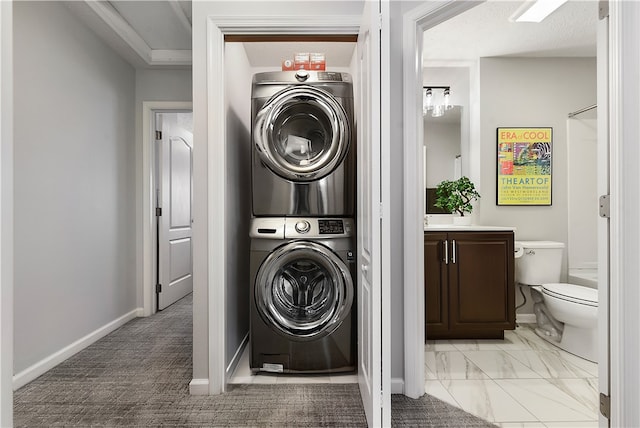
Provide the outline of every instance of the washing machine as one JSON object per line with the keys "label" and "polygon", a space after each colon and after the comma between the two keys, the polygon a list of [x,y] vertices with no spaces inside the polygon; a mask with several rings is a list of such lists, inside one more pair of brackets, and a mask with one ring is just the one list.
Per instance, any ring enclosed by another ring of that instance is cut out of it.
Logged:
{"label": "washing machine", "polygon": [[309,217],[326,216],[353,217],[355,196],[355,135],[352,79],[348,73],[298,70],[294,71],[258,73],[253,76],[252,95],[252,206],[254,216],[298,216]]}
{"label": "washing machine", "polygon": [[252,283],[250,295],[250,367],[253,372],[300,373],[325,373],[354,371],[356,364],[356,333],[354,276],[355,254],[355,233],[353,220],[337,218],[318,218],[269,217],[252,219],[251,228],[250,274]]}

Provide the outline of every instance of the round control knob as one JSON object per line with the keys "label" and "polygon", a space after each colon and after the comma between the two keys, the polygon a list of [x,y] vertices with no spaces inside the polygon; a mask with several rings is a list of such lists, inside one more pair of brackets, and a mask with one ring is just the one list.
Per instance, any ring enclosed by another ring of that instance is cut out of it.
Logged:
{"label": "round control knob", "polygon": [[311,226],[309,222],[304,220],[302,220],[295,223],[295,230],[299,233],[304,233],[302,234],[309,232]]}
{"label": "round control knob", "polygon": [[295,76],[298,81],[306,81],[309,77],[309,72],[306,70],[298,70],[297,72],[296,70]]}

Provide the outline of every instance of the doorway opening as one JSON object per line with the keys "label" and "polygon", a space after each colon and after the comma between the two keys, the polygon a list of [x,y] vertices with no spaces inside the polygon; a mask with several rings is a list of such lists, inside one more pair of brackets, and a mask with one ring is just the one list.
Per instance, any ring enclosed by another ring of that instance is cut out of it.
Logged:
{"label": "doorway opening", "polygon": [[[419,266],[422,270],[424,265],[420,262],[422,251],[417,251],[417,260],[406,260],[406,263],[410,264],[414,261],[419,262],[414,265],[413,272],[408,272],[411,268],[405,270],[405,283],[410,287],[416,286],[415,290],[406,290],[405,299],[405,313],[409,313],[414,309],[418,311],[417,318],[405,317],[405,328],[411,324],[418,325],[418,327],[410,327],[405,330],[405,379],[410,379],[407,370],[413,370],[414,375],[424,363],[424,349],[423,351],[425,337],[424,332],[424,291],[419,289],[424,280],[423,276],[423,272],[415,272],[415,266]],[[540,239],[533,236],[534,230],[526,227],[526,225],[500,223],[495,224],[495,222],[508,221],[505,214],[498,212],[500,208],[493,207],[492,189],[495,185],[495,165],[496,161],[495,156],[495,150],[488,149],[486,144],[485,148],[476,152],[477,158],[484,165],[476,170],[469,168],[466,173],[463,171],[462,175],[471,175],[476,174],[479,181],[483,181],[479,192],[484,196],[479,211],[478,224],[504,225],[516,226],[518,235],[516,235],[516,239]],[[405,130],[405,141],[419,141],[419,152],[416,146],[416,152],[422,154],[422,149],[421,144],[423,140],[421,114],[422,100],[420,96],[418,87],[422,87],[423,84],[448,84],[448,82],[423,82],[422,65],[419,70],[409,68],[408,73],[409,77],[405,79],[405,113],[409,118],[408,126]],[[414,14],[408,15],[405,19],[405,23],[410,22],[414,23],[412,28],[406,29],[407,33],[416,30],[416,39],[413,45],[416,53],[422,50],[422,40],[425,30],[435,28],[441,23],[464,12],[460,10],[455,10],[454,6],[450,5],[435,13],[430,8],[426,7]],[[405,212],[408,217],[405,217],[405,224],[406,230],[405,237],[410,236],[419,236],[420,238],[410,238],[405,243],[405,254],[422,246],[422,235],[417,233],[417,227],[425,228],[423,224],[424,210],[424,188],[417,189],[410,185],[405,191],[405,195],[412,195],[404,200],[409,200],[416,199],[415,195],[422,195],[421,200],[415,204],[411,204]],[[563,370],[575,369],[576,372],[579,371],[585,376],[578,377],[574,376],[568,383],[577,383],[579,378],[589,389],[589,402],[583,402],[585,408],[586,418],[581,421],[590,421],[597,424],[599,413],[597,409],[598,383],[598,371],[597,367],[582,367],[580,361],[572,361],[576,364],[565,365]],[[462,347],[466,346],[466,349],[457,349],[454,345],[450,344],[453,347],[448,351],[442,349],[443,343],[437,343],[432,345],[441,347],[437,352],[433,349],[427,352],[434,352],[429,358],[433,357],[439,352],[443,352],[440,357],[462,358],[462,362],[479,358],[481,355],[473,353],[480,352],[481,343],[465,343]],[[557,120],[560,124],[554,126],[558,129],[566,127],[566,113],[594,102],[596,97],[600,97],[599,89],[595,90],[596,86],[595,81],[596,59],[592,57],[591,63],[588,65],[593,72],[592,83],[589,93],[592,98],[587,101],[577,99],[575,108],[570,108],[558,115]],[[479,136],[478,138],[489,142],[495,146],[495,128],[491,131],[486,125],[484,120],[482,125],[477,117],[475,123],[471,117],[469,125],[471,130],[471,135],[475,134]],[[410,159],[405,158],[406,165],[410,167],[405,172],[405,177],[410,176],[421,176],[424,172],[422,162],[417,163],[414,159]],[[592,47],[595,52],[596,39],[595,34],[599,32],[600,28],[597,21],[598,14],[597,7],[594,7],[593,14],[593,18],[590,22],[593,26],[593,39]],[[486,109],[488,104],[478,98],[472,99],[469,104],[472,116],[474,116],[473,107]],[[406,390],[409,396],[414,393],[418,395],[425,391],[420,391],[420,385],[412,385],[408,382]],[[513,358],[524,365],[522,366],[531,371],[531,377],[540,376],[532,367],[533,363],[529,360],[526,364],[510,355],[509,358]],[[471,80],[472,84],[480,85],[480,72],[472,70],[471,75]],[[606,74],[601,76],[599,71],[597,86],[607,87]],[[427,388],[429,388],[429,380],[434,378],[434,373],[429,366],[427,372],[422,378],[427,380]],[[499,380],[506,384],[517,384],[517,374],[513,378]],[[455,50],[455,45],[445,45],[436,47],[436,50]],[[498,107],[487,114],[486,110],[482,110],[485,114],[484,118],[495,116],[499,110]],[[509,61],[515,62],[519,60],[533,62],[536,60],[532,58],[509,58]],[[556,181],[555,186],[561,186],[566,187],[566,180],[560,179]],[[490,370],[485,367],[486,370],[480,369],[477,374],[481,377],[486,375],[486,371]],[[443,61],[433,61],[430,65],[437,66],[443,66]],[[558,383],[565,383],[562,375],[557,375],[556,379]],[[514,123],[517,119],[508,117],[503,115],[504,120]],[[469,150],[466,155],[470,159],[474,159],[473,153]],[[446,381],[450,386],[458,381],[449,379]],[[406,299],[415,299],[420,301],[419,305]],[[495,6],[488,3],[481,4],[478,8],[486,6]],[[554,197],[554,205],[560,207],[562,203],[557,202]],[[480,87],[477,92],[471,96],[479,97],[480,93]],[[511,212],[516,210],[523,211],[523,208],[510,208]],[[542,239],[553,240],[553,237],[543,237]],[[553,352],[557,349],[550,348],[547,352]],[[533,126],[530,122],[521,126]],[[417,171],[411,171],[411,167],[417,167]],[[502,392],[507,392],[507,389],[501,387]],[[480,362],[476,367],[484,367]],[[487,209],[483,209],[486,204],[490,205]],[[436,365],[436,361],[432,361],[432,366]],[[448,398],[454,400],[451,393]],[[408,178],[405,178],[405,183],[409,183]],[[541,377],[537,377],[537,382],[540,382]],[[560,138],[558,144],[565,140]],[[513,351],[515,352],[524,352],[524,348],[523,350]],[[483,219],[485,222],[490,221],[494,223],[483,223]],[[465,33],[461,31],[455,33],[460,34]],[[566,216],[564,226],[566,231]],[[602,52],[598,50],[598,57]],[[538,418],[530,421],[542,420]],[[459,352],[459,354],[453,355],[454,352]],[[451,354],[444,355],[447,352],[451,352]],[[482,383],[479,378],[477,383]],[[528,115],[533,119],[534,115]],[[567,258],[566,252],[563,258]],[[497,342],[496,347],[501,346]],[[493,420],[499,422],[499,418]],[[601,102],[606,104],[605,99]],[[491,174],[484,172],[488,170]],[[554,240],[561,240],[559,237]],[[521,353],[520,358],[525,354]],[[495,59],[495,61],[500,61],[500,59]],[[451,92],[454,93],[453,86]],[[599,99],[597,104],[601,104]],[[539,116],[538,118],[533,120],[540,120]],[[416,154],[412,152],[412,157]],[[559,157],[564,159],[564,155]],[[566,190],[561,190],[558,192],[563,192]],[[567,239],[562,239],[565,243]],[[521,421],[529,420],[525,418]],[[440,386],[444,385],[441,381]],[[435,46],[430,45],[432,49]],[[420,155],[415,158],[421,158]],[[597,59],[599,64],[600,58]],[[585,80],[589,79],[588,75]],[[548,60],[549,64],[552,60]],[[486,178],[490,176],[494,178]],[[527,322],[531,322],[530,318]],[[415,387],[415,391],[411,388]],[[531,415],[535,417],[539,415]],[[463,152],[463,159],[465,155]],[[493,380],[494,383],[498,382]]]}
{"label": "doorway opening", "polygon": [[[171,157],[170,129],[174,129],[174,153],[183,168],[191,167],[190,156],[193,138],[192,109],[192,102],[143,102],[143,141],[142,160],[143,200],[142,204],[143,218],[143,271],[142,276],[143,316],[153,315],[158,309],[158,279],[162,277],[161,269],[169,270],[164,274],[171,276],[171,261],[160,265],[158,257],[161,247],[158,235],[162,229],[162,217],[156,208],[163,208],[157,204],[162,200],[158,190],[164,189],[169,194],[171,190],[171,175],[168,168],[164,187],[160,186],[162,180],[158,176],[161,160],[162,120],[157,120],[158,115],[167,115],[166,126],[170,126],[165,132],[166,157],[164,164],[169,164]],[[178,239],[174,245],[182,250],[174,261],[173,271],[176,279],[184,285],[184,279],[189,279],[192,268],[190,238],[186,236]],[[184,173],[176,176],[173,185],[180,195],[182,201],[192,202],[191,170],[186,179]],[[191,221],[191,206],[184,208],[185,202],[175,207],[174,213],[179,222]],[[169,234],[171,223],[167,221],[165,235]],[[164,252],[168,252],[170,245],[167,237]],[[171,214],[171,207],[167,207],[164,212]],[[174,292],[174,297],[180,294]],[[174,235],[183,231],[178,230]],[[155,137],[161,137],[158,141]]]}
{"label": "doorway opening", "polygon": [[192,111],[156,111],[154,115],[154,161],[155,171],[154,178],[156,230],[156,310],[163,310],[183,297],[191,293],[193,289],[192,234],[192,205],[193,193],[192,186],[193,116]]}
{"label": "doorway opening", "polygon": [[[229,351],[228,338],[227,288],[219,285],[229,283],[230,262],[235,259],[226,256],[234,238],[227,228],[231,218],[229,210],[215,209],[225,203],[233,189],[228,186],[225,175],[229,164],[230,148],[227,142],[228,123],[225,69],[225,37],[231,34],[284,34],[294,32],[304,34],[359,34],[358,47],[366,47],[368,56],[359,71],[369,77],[371,72],[371,81],[360,82],[358,96],[368,98],[360,104],[371,107],[366,116],[373,131],[378,129],[377,124],[388,120],[387,110],[381,118],[372,115],[380,116],[385,99],[380,100],[380,94],[388,93],[380,82],[387,82],[388,76],[380,76],[380,63],[389,64],[388,56],[381,62],[381,47],[387,47],[389,43],[381,43],[381,31],[364,31],[381,25],[388,29],[389,10],[387,2],[381,2],[382,12],[371,2],[365,2],[365,13],[352,17],[325,16],[315,17],[296,17],[294,22],[288,19],[272,19],[266,25],[263,17],[245,17],[233,20],[210,16],[207,23],[207,64],[212,64],[207,73],[207,110],[202,122],[201,135],[207,140],[206,155],[202,160],[197,156],[196,177],[206,177],[208,206],[196,212],[196,225],[200,228],[200,219],[206,223],[207,243],[198,249],[209,255],[202,266],[196,264],[196,275],[203,267],[203,272],[196,282],[195,294],[201,293],[206,303],[207,324],[193,333],[207,342],[207,349],[195,356],[194,360],[206,357],[207,372],[202,371],[203,379],[193,379],[192,392],[197,381],[200,393],[217,394],[225,390]],[[376,275],[372,281],[373,291],[365,302],[383,302],[368,312],[371,318],[368,341],[358,341],[367,348],[367,362],[359,368],[361,389],[368,392],[363,402],[373,420],[372,425],[383,418],[390,421],[390,396],[388,388],[388,360],[381,361],[381,355],[387,355],[388,341],[383,340],[388,330],[388,299],[375,297],[388,292],[388,267],[385,263],[380,269],[372,269]],[[379,195],[382,180],[376,165],[370,165],[369,178],[372,195]],[[373,160],[384,163],[388,156],[374,156],[382,138],[387,145],[386,136],[366,134],[373,148],[369,152]],[[382,230],[374,230],[369,236],[373,246],[380,245],[380,234],[388,232],[388,216],[384,216]],[[378,203],[363,207],[367,211],[382,208]],[[378,316],[385,322],[375,322]],[[376,247],[376,261],[380,255]],[[360,121],[360,127],[369,129]],[[381,127],[387,129],[386,121]],[[383,49],[384,56],[390,54]],[[378,274],[382,270],[382,280]],[[369,268],[365,263],[363,270]],[[364,46],[366,37],[368,44]]]}

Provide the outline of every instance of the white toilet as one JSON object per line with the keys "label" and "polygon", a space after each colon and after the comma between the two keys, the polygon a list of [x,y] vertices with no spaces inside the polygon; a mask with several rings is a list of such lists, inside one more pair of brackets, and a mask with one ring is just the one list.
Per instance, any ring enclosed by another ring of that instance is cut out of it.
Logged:
{"label": "white toilet", "polygon": [[516,282],[522,285],[530,286],[537,322],[536,334],[570,353],[597,363],[597,347],[598,341],[597,332],[598,290],[579,285],[560,283],[562,259],[564,247],[563,243],[551,241],[515,241],[516,257]]}

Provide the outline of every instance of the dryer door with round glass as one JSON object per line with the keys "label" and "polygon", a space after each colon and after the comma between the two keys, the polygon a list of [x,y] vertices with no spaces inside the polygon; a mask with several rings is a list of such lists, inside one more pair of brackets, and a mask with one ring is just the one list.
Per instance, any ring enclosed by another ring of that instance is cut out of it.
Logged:
{"label": "dryer door with round glass", "polygon": [[353,284],[351,275],[345,263],[331,250],[319,243],[303,241],[295,241],[277,248],[265,260],[257,273],[255,285],[255,303],[260,315],[267,324],[276,331],[288,337],[302,340],[321,338],[335,331],[349,314],[353,300]]}
{"label": "dryer door with round glass", "polygon": [[318,180],[330,174],[343,160],[349,148],[350,140],[350,126],[344,109],[334,96],[320,88],[309,86],[295,86],[283,89],[271,97],[258,112],[254,124],[254,143],[262,161],[273,173],[288,180],[305,182]]}

